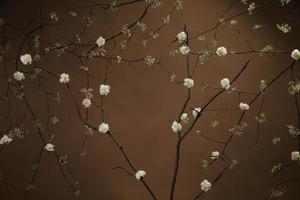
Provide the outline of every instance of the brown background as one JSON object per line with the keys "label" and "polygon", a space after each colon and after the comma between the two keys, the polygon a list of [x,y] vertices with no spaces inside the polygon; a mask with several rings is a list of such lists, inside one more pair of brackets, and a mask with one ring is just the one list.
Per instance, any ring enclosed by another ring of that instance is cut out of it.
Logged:
{"label": "brown background", "polygon": [[[185,98],[185,88],[170,82],[168,71],[177,75],[176,81],[181,81],[185,76],[185,58],[179,55],[172,57],[168,56],[168,51],[176,46],[170,42],[186,23],[191,36],[210,27],[223,12],[231,1],[222,0],[185,0],[184,9],[175,13],[170,24],[162,31],[159,39],[151,41],[145,49],[137,38],[131,45],[123,57],[138,58],[151,54],[157,58],[164,57],[161,66],[148,67],[145,63],[135,63],[132,68],[126,64],[114,64],[110,70],[108,82],[112,87],[112,92],[107,98],[105,109],[106,118],[116,136],[124,146],[137,167],[147,171],[146,179],[160,199],[167,199],[171,181],[175,152],[176,136],[171,132],[170,125],[177,115]],[[247,114],[245,119],[249,126],[241,137],[236,136],[228,149],[227,154],[239,162],[238,167],[228,173],[214,186],[212,190],[204,195],[202,199],[242,199],[246,200],[265,199],[271,186],[279,180],[300,174],[298,169],[292,168],[276,178],[271,178],[270,168],[276,163],[289,161],[291,151],[298,147],[292,142],[273,146],[271,140],[275,136],[287,136],[286,124],[296,124],[296,114],[293,99],[287,92],[287,85],[290,76],[288,73],[270,88],[263,111],[268,114],[268,123],[263,126],[260,141],[260,149],[255,146],[256,125],[254,120],[261,97]],[[47,87],[53,92],[59,90],[62,94],[62,103],[52,102],[51,113],[56,115],[60,120],[58,125],[51,127],[50,133],[55,135],[54,143],[58,152],[69,154],[69,162],[79,182],[80,195],[79,199],[127,200],[150,199],[140,183],[119,171],[111,169],[115,166],[128,167],[117,148],[107,136],[96,133],[88,138],[86,146],[87,156],[81,156],[81,143],[84,136],[84,129],[78,118],[70,96],[66,89],[55,80],[49,80]],[[210,152],[214,150],[221,150],[220,146],[206,140],[194,131],[200,130],[207,135],[222,140],[229,136],[228,129],[237,121],[240,111],[227,111],[229,112],[208,113],[198,122],[193,132],[183,144],[182,156],[175,200],[191,199],[200,189],[200,183],[204,178],[213,179],[222,168],[221,161],[205,172],[201,165],[203,159],[208,159]],[[236,84],[241,90],[257,92],[258,83],[262,79],[269,80],[292,61],[288,54],[271,57],[262,57],[252,54],[229,56],[218,58],[214,57],[198,68],[194,78],[196,86],[192,90],[192,98],[190,106],[202,106],[215,91],[211,89],[201,93],[200,81],[211,86],[218,86],[219,80],[224,77],[233,77],[246,61],[250,60],[249,67]],[[249,38],[255,49],[260,49],[275,40],[275,24],[288,21],[294,29],[286,36],[280,33],[278,44],[280,49],[287,51],[300,47],[299,36],[299,6],[294,2],[287,8],[282,8],[278,5],[258,11],[251,17],[247,15],[239,18],[239,27],[243,34]],[[38,155],[41,144],[35,132],[31,130],[23,139],[17,139],[0,153],[0,168],[3,172],[11,192],[4,190],[4,185],[0,182],[0,199],[22,199],[27,185],[32,175],[32,159]],[[74,199],[74,194],[67,186],[63,179],[53,156],[45,154],[35,184],[37,190],[32,193],[29,199]],[[59,27],[47,29],[42,33],[53,41],[65,33],[76,33],[82,25],[82,15],[78,16],[75,20],[69,16],[66,9],[83,3],[80,1],[66,0],[62,1],[45,1],[46,11],[56,11],[61,20]],[[39,8],[39,1],[2,0],[0,4],[1,14],[12,24],[21,27],[36,16]],[[67,72],[71,74],[71,85],[78,99],[82,99],[79,89],[86,86],[83,74],[78,73],[80,64],[68,55],[58,59],[53,53],[40,63],[46,68],[56,73]],[[123,24],[133,21],[141,14],[145,4],[142,3],[124,8],[111,16],[113,27],[116,33]],[[218,36],[218,44],[239,51],[247,50],[247,46],[236,32],[224,24],[220,30]],[[25,92],[42,122],[46,119],[45,100],[37,89],[35,81],[25,80]],[[95,39],[99,35],[111,36],[106,13],[99,8],[94,16],[94,24],[89,30],[86,38]],[[155,27],[161,24],[161,18],[167,15],[173,5],[173,0],[164,0],[165,7],[151,10],[145,20],[148,27]],[[92,81],[93,90],[97,93],[99,84],[103,81],[106,63],[95,59],[88,64],[95,77]],[[224,94],[212,107],[235,107],[238,103],[238,96]],[[285,199],[299,199],[299,182],[289,186]],[[23,112],[23,101],[15,100],[12,114],[17,122]],[[209,41],[210,34],[205,42],[193,41],[190,48],[195,52],[212,45]],[[90,115],[91,123],[97,126],[101,121],[98,109],[93,108]],[[297,10],[290,21],[282,18],[292,6],[298,6]],[[267,24],[263,30],[252,31],[253,24]],[[210,128],[209,124],[212,119],[220,120],[220,125],[216,128]],[[6,103],[1,101],[1,119],[6,111]],[[240,5],[233,9],[232,14],[242,11],[246,8]],[[1,120],[1,130],[5,130],[7,125],[6,120]],[[299,64],[296,64],[296,72],[299,78]],[[241,100],[249,101],[249,96],[245,95]],[[99,94],[94,99],[99,102]]]}

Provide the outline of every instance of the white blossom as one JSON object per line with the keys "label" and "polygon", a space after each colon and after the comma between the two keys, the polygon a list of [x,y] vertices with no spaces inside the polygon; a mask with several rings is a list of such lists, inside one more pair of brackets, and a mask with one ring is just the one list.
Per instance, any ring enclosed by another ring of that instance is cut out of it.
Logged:
{"label": "white blossom", "polygon": [[165,16],[167,17],[163,17],[163,23],[165,24],[169,24],[171,19],[171,16],[169,15]]}
{"label": "white blossom", "polygon": [[21,55],[20,58],[21,62],[25,65],[31,65],[32,63],[32,58],[30,54],[23,54],[25,55]]}
{"label": "white blossom", "polygon": [[254,30],[262,29],[264,25],[256,24],[251,28]]}
{"label": "white blossom", "polygon": [[144,170],[140,170],[136,172],[135,177],[138,181],[139,180],[146,175],[146,172]]}
{"label": "white blossom", "polygon": [[238,24],[237,20],[232,20],[231,19],[230,24],[232,27],[237,25]]}
{"label": "white blossom", "polygon": [[59,79],[60,83],[68,83],[70,81],[70,77],[69,74],[65,73],[62,73],[60,76],[60,81]]}
{"label": "white blossom", "polygon": [[201,189],[205,192],[209,191],[210,190],[212,185],[209,181],[205,179],[205,181],[204,179],[201,183]]}
{"label": "white blossom", "polygon": [[123,59],[119,56],[115,57],[117,58],[117,63],[120,63],[122,60]]}
{"label": "white blossom", "polygon": [[189,47],[185,45],[184,45],[179,48],[180,52],[184,55],[187,55],[190,51]]}
{"label": "white blossom", "polygon": [[241,0],[239,1],[245,5],[249,4],[248,3],[248,0]]}
{"label": "white blossom", "polygon": [[181,0],[177,0],[175,1],[176,9],[179,10],[183,9],[183,1]]}
{"label": "white blossom", "polygon": [[221,57],[227,55],[227,51],[226,47],[221,46],[223,47],[218,47],[216,51],[216,54]]}
{"label": "white blossom", "polygon": [[184,86],[187,86],[185,87],[190,88],[194,86],[194,81],[193,80],[189,78],[185,78],[184,80],[184,84],[183,82]]}
{"label": "white blossom", "polygon": [[222,87],[223,88],[227,90],[229,89],[231,85],[230,84],[230,80],[227,78],[223,78],[220,82],[220,83]]}
{"label": "white blossom", "polygon": [[294,60],[298,60],[300,57],[300,51],[298,49],[294,49],[291,54],[291,56]]}
{"label": "white blossom", "polygon": [[108,95],[110,92],[111,87],[109,85],[101,84],[99,90],[100,95]]}
{"label": "white blossom", "polygon": [[248,10],[250,16],[252,14],[256,7],[256,6],[255,2],[251,2],[253,3],[249,4],[249,6],[247,10]]}
{"label": "white blossom", "polygon": [[102,133],[107,133],[109,130],[109,125],[106,123],[102,122],[99,127],[99,132]]}
{"label": "white blossom", "polygon": [[249,106],[247,103],[242,103],[242,101],[239,105],[240,109],[243,111],[249,110],[250,107]]}
{"label": "white blossom", "polygon": [[297,129],[295,126],[291,125],[287,125],[287,126],[289,133],[292,137],[296,137],[300,135],[300,129]]}
{"label": "white blossom", "polygon": [[25,78],[25,77],[24,73],[20,72],[21,71],[17,71],[15,72],[14,72],[13,76],[15,80],[20,81],[24,80]]}
{"label": "white blossom", "polygon": [[291,26],[289,26],[289,25],[285,23],[286,24],[280,24],[282,25],[276,24],[276,25],[278,29],[284,33],[287,33],[291,31]]}
{"label": "white blossom", "polygon": [[177,34],[177,38],[180,43],[186,41],[187,37],[187,34],[183,31]]}
{"label": "white blossom", "polygon": [[96,41],[96,45],[97,43],[98,47],[101,47],[105,45],[105,37],[104,39],[101,35]]}
{"label": "white blossom", "polygon": [[189,119],[188,114],[186,113],[182,113],[181,118],[180,118],[184,123],[188,123]]}
{"label": "white blossom", "polygon": [[194,108],[192,112],[193,117],[196,118],[201,111],[201,109],[199,106],[198,108]]}
{"label": "white blossom", "polygon": [[282,6],[283,6],[291,2],[291,0],[281,0],[281,2]]}
{"label": "white blossom", "polygon": [[172,130],[175,134],[176,133],[182,130],[182,125],[176,121],[173,122],[171,128],[172,126]]}
{"label": "white blossom", "polygon": [[300,160],[300,152],[298,151],[293,151],[291,154],[291,160],[296,161],[296,160]]}
{"label": "white blossom", "polygon": [[53,152],[54,150],[54,145],[50,143],[49,143],[47,144],[46,144],[44,148],[46,149],[44,150],[47,150],[49,152]]}
{"label": "white blossom", "polygon": [[70,11],[70,15],[73,17],[76,17],[77,15],[78,14],[74,11]]}
{"label": "white blossom", "polygon": [[218,159],[220,155],[221,154],[217,151],[213,151],[211,154],[211,159]]}
{"label": "white blossom", "polygon": [[150,55],[147,55],[144,59],[144,60],[146,63],[147,64],[150,66],[154,64],[155,62],[155,58]]}
{"label": "white blossom", "polygon": [[91,105],[91,100],[89,98],[85,98],[82,100],[82,104],[85,108],[89,108]]}
{"label": "white blossom", "polygon": [[289,94],[294,95],[300,92],[300,82],[290,81],[289,83],[288,90]]}
{"label": "white blossom", "polygon": [[0,145],[7,144],[11,143],[12,142],[12,138],[8,137],[7,135],[3,135],[1,139],[0,140]]}
{"label": "white blossom", "polygon": [[58,21],[58,17],[55,11],[54,11],[50,13],[50,18],[55,21]]}

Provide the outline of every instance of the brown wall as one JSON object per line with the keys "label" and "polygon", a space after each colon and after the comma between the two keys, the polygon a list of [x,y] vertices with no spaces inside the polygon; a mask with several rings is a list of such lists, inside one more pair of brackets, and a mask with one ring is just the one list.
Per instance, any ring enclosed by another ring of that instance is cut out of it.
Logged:
{"label": "brown wall", "polygon": [[[175,13],[170,24],[161,31],[159,40],[149,40],[149,46],[143,47],[137,36],[131,44],[124,56],[130,58],[140,58],[148,54],[163,58],[160,66],[149,67],[143,63],[134,63],[132,67],[127,64],[114,64],[109,71],[108,82],[112,87],[112,93],[106,98],[105,117],[115,135],[123,145],[136,166],[147,171],[146,179],[160,199],[167,199],[174,165],[176,137],[169,127],[178,114],[184,101],[186,92],[183,86],[170,82],[170,73],[177,73],[176,81],[181,81],[185,76],[185,58],[180,55],[173,57],[168,55],[168,51],[177,44],[170,43],[185,24],[191,36],[210,27],[224,11],[230,2],[225,0],[185,0],[184,9]],[[235,136],[227,150],[227,154],[238,161],[238,167],[227,172],[211,191],[203,195],[203,199],[247,200],[266,199],[267,193],[273,184],[286,178],[300,175],[296,168],[291,168],[273,179],[269,170],[277,162],[289,163],[291,151],[298,147],[294,141],[277,145],[272,144],[271,139],[275,136],[289,137],[286,124],[296,124],[296,113],[293,99],[287,92],[287,84],[290,79],[290,74],[286,73],[269,89],[263,109],[269,120],[262,128],[258,149],[255,144],[256,132],[255,118],[261,101],[261,96],[247,113],[245,119],[250,124],[241,137]],[[101,199],[106,200],[127,200],[150,199],[148,194],[139,182],[118,170],[111,170],[116,166],[122,166],[129,169],[120,152],[108,136],[97,133],[89,137],[86,144],[87,155],[81,156],[81,145],[84,135],[84,130],[67,89],[59,84],[57,80],[51,78],[44,83],[50,92],[60,91],[62,96],[61,103],[51,101],[51,114],[55,114],[60,120],[59,124],[44,130],[43,135],[55,134],[54,143],[58,152],[68,155],[68,161],[79,183],[80,199],[85,200]],[[241,113],[239,110],[205,113],[183,145],[177,188],[175,193],[178,200],[190,199],[200,191],[200,183],[204,178],[213,179],[222,168],[223,164],[220,160],[213,167],[206,171],[201,167],[203,159],[208,159],[211,151],[220,150],[221,146],[205,139],[195,131],[200,130],[205,134],[223,141],[229,136],[228,128],[233,127]],[[219,80],[225,76],[232,77],[237,73],[247,60],[250,60],[249,67],[236,83],[240,90],[258,92],[257,87],[261,79],[270,80],[292,61],[289,54],[282,54],[271,57],[254,54],[245,55],[229,55],[223,58],[213,57],[198,68],[193,78],[195,80],[190,107],[204,105],[216,91],[209,89],[201,93],[201,82],[218,88]],[[5,190],[4,184],[0,183],[0,199],[8,200],[22,199],[25,193],[25,188],[33,174],[32,159],[37,156],[42,144],[29,123],[30,128],[24,139],[16,139],[0,153],[0,168],[10,190]],[[240,31],[252,42],[254,49],[262,49],[265,45],[274,42],[276,34],[275,24],[283,22],[282,19],[292,7],[299,13],[299,5],[293,2],[286,9],[278,5],[259,10],[250,17],[246,15],[238,18]],[[27,199],[74,199],[74,194],[64,181],[54,157],[47,153],[43,156],[41,166],[34,184],[37,188]],[[62,20],[57,28],[47,28],[42,34],[53,41],[66,33],[71,34],[78,32],[82,24],[82,14],[74,19],[69,16],[66,9],[85,2],[65,0],[63,1],[45,1],[45,7],[47,11],[55,10]],[[58,58],[53,52],[41,61],[41,66],[57,74],[67,72],[71,74],[71,86],[75,92],[77,99],[81,100],[80,88],[85,87],[85,77],[83,73],[78,73],[80,62],[69,55]],[[39,1],[33,0],[23,1],[17,0],[11,1],[1,0],[0,11],[11,24],[21,27],[31,20],[35,20],[31,27],[36,23],[39,6]],[[37,81],[25,80],[25,92],[39,119],[45,123],[47,117],[45,98],[37,88]],[[287,35],[279,34],[278,47],[285,52],[300,47],[299,36],[299,15],[293,14],[288,22],[293,26],[292,32]],[[111,22],[116,33],[123,24],[134,20],[143,12],[144,2],[121,9],[118,13],[111,14]],[[226,25],[220,28],[217,40],[218,44],[226,46],[231,50],[242,51],[248,47],[238,34]],[[98,8],[94,16],[94,24],[87,33],[86,40],[94,40],[100,33],[107,37],[111,34],[106,12]],[[95,92],[95,101],[99,102],[98,87],[104,78],[106,62],[98,59],[87,62],[92,74],[91,85]],[[164,0],[165,8],[151,9],[144,21],[150,27],[155,27],[161,24],[161,18],[169,13],[173,5],[173,0]],[[236,94],[224,94],[210,108],[235,107],[239,102]],[[13,99],[12,116],[16,123],[21,119],[25,102]],[[285,199],[299,199],[299,182],[288,186]],[[214,35],[209,34],[205,42],[191,41],[191,49],[195,52],[206,47],[213,48],[209,38]],[[1,122],[0,133],[7,129],[9,123],[4,119],[8,103],[1,99]],[[89,115],[90,122],[96,126],[101,122],[99,109],[94,106]],[[212,128],[208,125],[213,118],[219,120],[221,124],[216,128]],[[264,29],[257,31],[252,30],[253,24],[266,24]],[[240,5],[235,7],[229,15],[243,11],[246,8]],[[1,95],[5,90],[6,81],[1,80]],[[248,95],[241,95],[242,100],[248,102],[252,97]],[[299,64],[295,64],[295,69],[299,79]],[[11,33],[11,39],[17,39],[19,35]],[[14,70],[13,63],[9,69],[11,74]],[[28,121],[33,121],[27,112]],[[15,56],[15,49],[10,56]],[[12,44],[20,44],[18,40]]]}

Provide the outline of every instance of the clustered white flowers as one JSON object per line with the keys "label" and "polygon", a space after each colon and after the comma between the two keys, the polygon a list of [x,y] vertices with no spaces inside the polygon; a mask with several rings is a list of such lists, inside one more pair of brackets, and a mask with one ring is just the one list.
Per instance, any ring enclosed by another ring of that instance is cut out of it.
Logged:
{"label": "clustered white flowers", "polygon": [[46,144],[44,148],[46,149],[44,150],[47,150],[49,152],[53,152],[54,150],[54,145],[50,143],[49,143],[47,144]]}
{"label": "clustered white flowers", "polygon": [[139,180],[145,176],[146,174],[147,173],[143,170],[140,170],[136,172],[135,177],[138,181]]}
{"label": "clustered white flowers", "polygon": [[20,58],[21,62],[25,65],[31,65],[33,60],[32,59],[31,55],[29,54],[23,54],[25,55],[21,55]]}
{"label": "clustered white flowers", "polygon": [[176,133],[181,131],[182,129],[182,125],[176,121],[173,122],[171,127],[173,132]]}
{"label": "clustered white flowers", "polygon": [[216,54],[221,57],[224,56],[228,55],[227,54],[227,50],[225,46],[224,48],[222,45],[222,47],[218,47],[216,51]]}
{"label": "clustered white flowers", "polygon": [[185,87],[190,88],[194,86],[194,81],[193,80],[189,78],[185,78],[184,80],[184,84],[183,82],[184,86],[187,86]]}
{"label": "clustered white flowers", "polygon": [[205,181],[204,179],[201,183],[201,189],[205,192],[209,191],[210,190],[212,185],[209,181],[205,179]]}
{"label": "clustered white flowers", "polygon": [[60,83],[64,83],[64,84],[69,82],[70,81],[70,77],[69,74],[65,73],[62,73],[60,76],[60,81],[59,79]]}
{"label": "clustered white flowers", "polygon": [[291,54],[291,56],[294,60],[298,60],[300,57],[300,51],[298,49],[294,49]]}
{"label": "clustered white flowers", "polygon": [[291,31],[291,26],[289,26],[289,25],[285,23],[286,24],[280,24],[282,25],[276,24],[276,25],[278,29],[284,33],[287,33]]}
{"label": "clustered white flowers", "polygon": [[102,133],[107,133],[109,130],[109,125],[107,123],[103,122],[99,125],[99,132]]}
{"label": "clustered white flowers", "polygon": [[89,98],[85,98],[82,100],[82,104],[85,108],[89,108],[91,105],[91,100]]}
{"label": "clustered white flowers", "polygon": [[118,56],[116,56],[117,60],[117,63],[120,63],[122,61],[122,57]]}
{"label": "clustered white flowers", "polygon": [[214,160],[219,158],[220,154],[218,151],[213,151],[211,154],[211,159],[213,159]]}
{"label": "clustered white flowers", "polygon": [[243,111],[249,110],[249,108],[250,108],[248,104],[246,103],[241,102],[239,105],[240,109]]}
{"label": "clustered white flowers", "polygon": [[220,83],[222,87],[223,88],[227,90],[229,89],[231,85],[230,84],[230,80],[227,78],[223,78],[220,82]]}
{"label": "clustered white flowers", "polygon": [[292,137],[296,137],[300,135],[300,129],[299,129],[292,125],[287,125],[287,126],[289,133]]}
{"label": "clustered white flowers", "polygon": [[49,14],[51,19],[57,22],[59,18],[58,17],[55,11],[54,11]]}
{"label": "clustered white flowers", "polygon": [[298,151],[293,151],[291,154],[291,160],[295,161],[300,160],[300,152]]}
{"label": "clustered white flowers", "polygon": [[294,95],[300,92],[300,82],[291,81],[289,82],[289,86],[288,88],[289,94]]}
{"label": "clustered white flowers", "polygon": [[111,87],[109,85],[101,84],[99,90],[100,95],[108,95],[110,93],[110,89]]}
{"label": "clustered white flowers", "polygon": [[104,39],[101,35],[96,41],[96,43],[98,46],[99,47],[103,47],[104,46],[106,41],[105,38]]}
{"label": "clustered white flowers", "polygon": [[196,118],[201,111],[201,108],[199,107],[195,108],[194,108],[192,112],[193,117]]}
{"label": "clustered white flowers", "polygon": [[155,58],[150,55],[147,55],[144,59],[145,63],[149,65],[150,66],[154,64],[155,62]]}
{"label": "clustered white flowers", "polygon": [[180,118],[184,123],[188,123],[189,119],[188,114],[186,113],[182,113],[181,118]]}
{"label": "clustered white flowers", "polygon": [[230,24],[232,27],[237,25],[238,23],[238,21],[236,20],[232,20],[231,19]]}
{"label": "clustered white flowers", "polygon": [[190,52],[190,48],[188,46],[184,45],[179,48],[180,52],[184,55],[186,55]]}
{"label": "clustered white flowers", "polygon": [[15,80],[20,81],[24,80],[25,78],[25,77],[24,73],[20,72],[21,71],[17,71],[15,72],[14,72],[13,76]]}
{"label": "clustered white flowers", "polygon": [[281,2],[282,6],[283,6],[291,2],[291,0],[281,0]]}
{"label": "clustered white flowers", "polygon": [[249,6],[247,10],[248,10],[250,16],[252,14],[256,7],[256,6],[255,2],[251,2],[253,3],[249,4]]}
{"label": "clustered white flowers", "polygon": [[7,135],[3,135],[1,139],[0,140],[0,145],[7,144],[11,143],[12,142],[12,138],[8,137]]}
{"label": "clustered white flowers", "polygon": [[183,31],[177,34],[177,39],[181,44],[181,42],[185,42],[187,39],[187,34]]}

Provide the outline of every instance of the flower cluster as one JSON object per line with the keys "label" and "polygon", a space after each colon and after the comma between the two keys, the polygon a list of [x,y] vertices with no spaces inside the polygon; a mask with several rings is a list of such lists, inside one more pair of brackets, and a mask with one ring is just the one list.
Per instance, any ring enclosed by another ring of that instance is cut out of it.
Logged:
{"label": "flower cluster", "polygon": [[213,151],[211,154],[211,159],[214,160],[218,159],[220,157],[220,153],[217,151]]}
{"label": "flower cluster", "polygon": [[292,1],[290,0],[280,0],[282,5],[282,6],[286,5]]}
{"label": "flower cluster", "polygon": [[91,105],[91,100],[88,98],[84,98],[82,101],[82,106],[83,104],[84,108],[89,108]]}
{"label": "flower cluster", "polygon": [[145,176],[146,174],[147,173],[143,170],[140,170],[136,172],[135,177],[138,181],[139,180]]}
{"label": "flower cluster", "polygon": [[190,48],[186,45],[182,45],[179,49],[179,51],[182,53],[180,54],[186,55],[190,52]]}
{"label": "flower cluster", "polygon": [[104,46],[106,41],[105,38],[104,39],[101,35],[96,41],[97,46],[99,47],[103,47]]}
{"label": "flower cluster", "polygon": [[53,152],[54,150],[54,145],[50,143],[49,143],[45,145],[44,149],[49,152]]}
{"label": "flower cluster", "polygon": [[220,83],[223,89],[224,88],[226,90],[228,90],[229,89],[231,85],[230,84],[230,80],[227,78],[223,78],[220,82]]}
{"label": "flower cluster", "polygon": [[192,112],[193,117],[196,118],[201,111],[201,108],[199,107],[195,108],[194,108]]}
{"label": "flower cluster", "polygon": [[66,84],[67,83],[70,81],[70,78],[69,74],[65,73],[62,73],[60,76],[60,80],[59,78],[60,83]]}
{"label": "flower cluster", "polygon": [[217,47],[216,54],[220,57],[222,57],[227,55],[227,51],[226,47],[219,47],[218,49]]}
{"label": "flower cluster", "polygon": [[3,135],[1,139],[0,140],[0,145],[8,144],[12,142],[12,138],[11,138],[7,135]]}
{"label": "flower cluster", "polygon": [[184,84],[183,82],[184,86],[186,86],[188,88],[192,88],[194,85],[194,81],[193,80],[189,78],[185,78],[184,80]]}
{"label": "flower cluster", "polygon": [[18,81],[21,81],[25,79],[25,76],[23,72],[17,71],[13,74],[14,79]]}
{"label": "flower cluster", "polygon": [[249,13],[249,15],[251,15],[255,9],[256,7],[256,6],[255,2],[253,2],[250,4],[249,5],[247,9]]}
{"label": "flower cluster", "polygon": [[287,24],[280,24],[282,25],[276,24],[277,28],[284,33],[287,33],[291,31],[291,26],[290,26]]}
{"label": "flower cluster", "polygon": [[189,118],[187,113],[182,113],[181,118],[180,118],[183,122],[187,124],[189,122]]}
{"label": "flower cluster", "polygon": [[21,55],[20,58],[21,62],[25,65],[31,65],[33,61],[31,55],[29,54],[23,54],[25,55]]}
{"label": "flower cluster", "polygon": [[150,55],[149,55],[147,56],[146,56],[144,60],[146,61],[144,62],[150,66],[154,64],[155,62],[155,58]]}
{"label": "flower cluster", "polygon": [[173,132],[176,133],[180,132],[182,129],[182,125],[176,121],[173,122],[171,127]]}
{"label": "flower cluster", "polygon": [[103,122],[99,125],[99,132],[102,133],[107,133],[109,130],[109,125],[107,123]]}
{"label": "flower cluster", "polygon": [[300,59],[300,51],[298,49],[294,49],[291,54],[291,57],[295,60],[296,60]]}
{"label": "flower cluster", "polygon": [[207,192],[211,189],[212,185],[209,181],[205,179],[205,181],[204,179],[201,183],[201,189],[205,192]]}
{"label": "flower cluster", "polygon": [[187,34],[183,31],[177,34],[177,38],[178,42],[180,42],[181,43],[186,41],[187,39]]}
{"label": "flower cluster", "polygon": [[289,83],[288,90],[289,94],[294,95],[298,94],[300,91],[300,82],[290,81]]}
{"label": "flower cluster", "polygon": [[299,151],[293,151],[291,154],[291,160],[296,161],[300,160],[300,155]]}
{"label": "flower cluster", "polygon": [[241,102],[239,105],[239,108],[243,111],[249,110],[250,106],[246,103]]}
{"label": "flower cluster", "polygon": [[109,85],[101,84],[99,90],[100,95],[102,95],[103,97],[103,95],[107,96],[110,92],[111,87]]}

